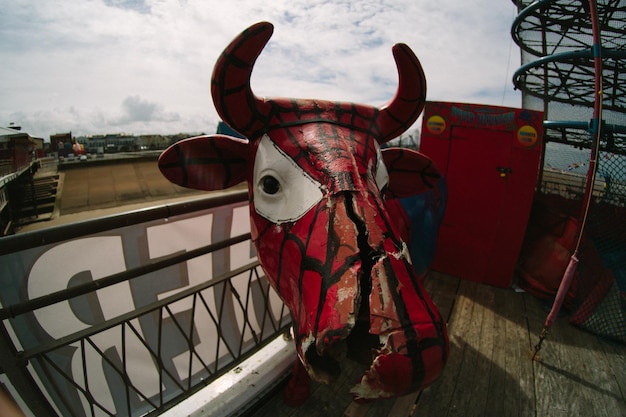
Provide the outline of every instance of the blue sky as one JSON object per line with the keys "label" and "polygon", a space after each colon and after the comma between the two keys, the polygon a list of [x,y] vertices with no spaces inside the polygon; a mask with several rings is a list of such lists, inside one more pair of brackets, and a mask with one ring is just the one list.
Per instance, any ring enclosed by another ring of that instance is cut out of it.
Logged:
{"label": "blue sky", "polygon": [[429,100],[455,101],[520,107],[522,94],[513,90],[511,76],[519,66],[519,49],[511,40],[509,30],[517,11],[511,0],[352,0],[221,0],[0,0],[0,126],[15,123],[34,136],[48,138],[50,134],[71,131],[75,135],[123,132],[137,134],[149,133],[214,132],[218,121],[210,95],[210,76],[217,57],[234,36],[253,23],[266,19],[275,25],[274,35],[258,60],[252,78],[253,89],[257,95],[328,99],[383,105],[395,94],[397,75],[391,51],[393,44],[404,41],[414,50],[426,72]]}

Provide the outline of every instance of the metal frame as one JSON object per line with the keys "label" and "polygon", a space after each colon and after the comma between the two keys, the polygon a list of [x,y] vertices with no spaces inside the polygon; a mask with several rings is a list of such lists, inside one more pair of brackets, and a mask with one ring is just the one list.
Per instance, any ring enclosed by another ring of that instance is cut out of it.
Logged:
{"label": "metal frame", "polygon": [[[522,50],[538,57],[550,55],[559,52],[584,49],[593,44],[589,5],[587,0],[549,0],[527,1],[514,1],[519,7],[521,11],[514,20],[511,30],[511,37]],[[607,0],[598,2],[598,13],[601,17],[602,43],[606,49],[623,49],[626,41],[626,30],[624,26],[622,14],[626,12],[626,6],[622,0]]]}
{"label": "metal frame", "polygon": [[[590,135],[591,127],[589,122],[563,121],[543,121],[544,133],[544,139],[547,141],[566,144],[581,148],[589,148],[591,145],[591,139]],[[626,155],[626,141],[622,139],[626,137],[626,126],[603,123],[600,149],[605,152],[609,152],[621,155]]]}
{"label": "metal frame", "polygon": [[[514,72],[513,80],[515,87],[544,100],[556,101],[575,106],[592,106],[594,97],[594,71],[593,60],[594,52],[591,48],[582,50],[563,52],[539,58],[522,66]],[[619,112],[626,109],[626,72],[624,68],[626,64],[626,50],[615,50],[603,48],[601,52],[604,60],[605,97],[604,106],[606,110]]]}

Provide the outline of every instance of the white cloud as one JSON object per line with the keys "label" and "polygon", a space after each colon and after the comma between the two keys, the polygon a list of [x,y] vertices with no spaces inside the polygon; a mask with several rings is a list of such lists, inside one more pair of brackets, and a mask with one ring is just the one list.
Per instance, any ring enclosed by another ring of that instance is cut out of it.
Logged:
{"label": "white cloud", "polygon": [[512,65],[507,65],[511,42],[509,31],[515,10],[513,3],[497,0],[452,1],[398,0],[276,0],[264,2],[252,0],[212,1],[194,0],[101,0],[79,1],[36,0],[26,1],[0,0],[0,123],[15,122],[34,135],[47,138],[51,133],[70,130],[76,134],[104,133],[114,130],[138,133],[212,132],[218,122],[210,94],[210,77],[214,62],[230,40],[249,25],[261,20],[274,22],[275,33],[257,62],[252,81],[253,88],[258,95],[309,97],[362,102],[381,106],[394,95],[397,78],[391,51],[393,43],[403,42],[411,46],[422,62],[428,81],[428,98],[432,100],[465,101],[519,106],[519,93],[513,93],[510,77],[519,64],[519,51],[513,44]]}

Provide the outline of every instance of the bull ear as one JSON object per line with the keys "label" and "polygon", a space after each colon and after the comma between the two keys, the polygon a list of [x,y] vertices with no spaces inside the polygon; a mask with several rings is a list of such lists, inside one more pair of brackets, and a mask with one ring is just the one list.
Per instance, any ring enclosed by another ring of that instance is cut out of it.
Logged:
{"label": "bull ear", "polygon": [[413,196],[433,189],[437,187],[441,174],[438,169],[428,157],[414,150],[403,148],[388,148],[382,150],[382,156],[389,175],[389,182],[386,191],[386,196],[392,198],[403,198]]}
{"label": "bull ear", "polygon": [[158,161],[159,168],[164,176],[171,182],[184,187],[208,191],[221,190],[238,184],[247,179],[248,163],[251,148],[247,140],[223,135],[211,135],[191,138],[180,141],[172,145],[161,154]]}

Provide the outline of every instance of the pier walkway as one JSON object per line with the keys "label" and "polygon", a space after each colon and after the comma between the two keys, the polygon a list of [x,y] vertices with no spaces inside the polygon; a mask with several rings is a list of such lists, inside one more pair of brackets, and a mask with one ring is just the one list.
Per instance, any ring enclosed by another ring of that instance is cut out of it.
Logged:
{"label": "pier walkway", "polygon": [[570,325],[565,316],[559,318],[544,343],[538,360],[531,361],[533,347],[537,343],[547,312],[541,302],[527,293],[484,285],[433,272],[426,279],[426,287],[441,312],[449,320],[450,358],[441,378],[423,392],[395,399],[362,404],[354,403],[348,393],[363,371],[357,366],[345,363],[347,371],[336,387],[313,383],[312,394],[303,406],[293,409],[282,402],[282,386],[251,412],[250,416],[279,417],[310,416],[381,417],[508,416],[531,417],[626,416],[626,346],[600,338]]}

